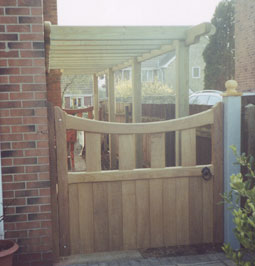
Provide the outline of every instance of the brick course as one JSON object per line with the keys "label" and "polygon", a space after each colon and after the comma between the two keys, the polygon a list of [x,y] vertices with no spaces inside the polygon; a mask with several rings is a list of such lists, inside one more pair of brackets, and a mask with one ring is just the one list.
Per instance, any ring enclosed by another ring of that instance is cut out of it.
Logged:
{"label": "brick course", "polygon": [[255,4],[254,0],[236,0],[236,16],[235,33],[236,37],[235,41],[236,51],[236,67],[235,65],[236,73],[236,79],[239,85],[239,89],[243,91],[255,91],[255,19],[254,21],[255,13]]}
{"label": "brick course", "polygon": [[[51,232],[52,228],[51,211],[49,161],[46,97],[47,93],[46,88],[45,62],[44,53],[43,0],[0,0],[0,76],[0,133],[2,165],[2,173],[4,204],[8,205],[5,223],[5,237],[14,240],[19,244],[20,248],[15,257],[15,265],[31,266],[36,265],[52,265],[52,245]],[[44,2],[52,2],[49,6],[56,5],[54,1],[44,0]]]}

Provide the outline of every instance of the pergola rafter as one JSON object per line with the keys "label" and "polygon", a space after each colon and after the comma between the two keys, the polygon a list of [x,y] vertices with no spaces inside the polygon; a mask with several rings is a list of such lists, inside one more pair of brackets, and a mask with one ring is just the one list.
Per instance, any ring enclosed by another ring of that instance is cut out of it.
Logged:
{"label": "pergola rafter", "polygon": [[[45,27],[45,35],[49,45],[46,45],[47,65],[47,69],[75,69],[81,71],[85,74],[91,74],[91,69],[98,75],[106,74],[111,67],[115,71],[123,67],[131,66],[133,58],[137,58],[138,62],[142,62],[149,59],[176,49],[175,40],[183,41],[187,47],[188,46],[198,41],[200,36],[209,33],[212,29],[211,23],[204,23],[194,27],[186,26],[164,26],[136,27],[132,26],[128,27],[102,27],[64,26],[56,26],[46,22]],[[102,64],[97,63],[101,60]]]}

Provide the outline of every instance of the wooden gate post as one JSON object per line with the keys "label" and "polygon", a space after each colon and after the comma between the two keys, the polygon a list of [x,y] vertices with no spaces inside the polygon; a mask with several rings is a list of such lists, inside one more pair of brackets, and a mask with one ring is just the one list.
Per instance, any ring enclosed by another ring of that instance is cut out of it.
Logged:
{"label": "wooden gate post", "polygon": [[[241,96],[242,94],[236,91],[237,86],[238,86],[237,82],[233,80],[228,80],[225,85],[227,90],[223,95],[224,97],[223,101],[224,103],[224,192],[228,193],[230,190],[230,177],[232,174],[236,174],[240,172],[240,165],[234,164],[237,161],[230,147],[232,144],[237,148],[237,152],[240,153],[241,133]],[[236,238],[233,231],[235,227],[233,220],[232,212],[228,208],[228,204],[224,204],[224,242],[229,243],[233,249],[239,249],[240,247],[239,241]]]}
{"label": "wooden gate post", "polygon": [[67,174],[68,170],[67,165],[67,152],[66,129],[66,116],[65,112],[60,109],[59,107],[55,107],[55,119],[56,141],[57,168],[58,184],[58,195],[59,217],[59,230],[60,234],[59,239],[60,256],[66,256],[70,255],[70,236],[69,215],[69,198],[68,183]]}
{"label": "wooden gate post", "polygon": [[58,184],[57,177],[57,160],[56,156],[55,129],[55,122],[54,107],[52,103],[48,102],[47,101],[48,117],[48,126],[49,144],[49,148],[50,170],[51,192],[51,197],[52,219],[52,235],[53,255],[53,259],[54,261],[58,261],[60,255],[59,252],[59,218],[58,207],[57,182]]}

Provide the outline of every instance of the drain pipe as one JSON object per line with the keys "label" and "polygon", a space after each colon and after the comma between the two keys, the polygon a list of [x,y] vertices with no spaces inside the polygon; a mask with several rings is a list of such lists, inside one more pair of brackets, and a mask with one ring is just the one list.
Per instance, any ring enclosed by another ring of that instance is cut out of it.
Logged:
{"label": "drain pipe", "polygon": [[[0,218],[1,216],[2,218],[3,216],[3,200],[2,185],[2,174],[1,159],[1,152],[0,154]],[[3,219],[1,222],[1,217],[0,219],[0,239],[4,239],[4,223]]]}

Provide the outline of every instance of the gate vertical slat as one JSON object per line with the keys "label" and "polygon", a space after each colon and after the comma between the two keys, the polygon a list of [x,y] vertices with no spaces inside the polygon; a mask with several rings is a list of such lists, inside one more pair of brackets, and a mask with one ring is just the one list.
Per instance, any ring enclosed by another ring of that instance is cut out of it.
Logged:
{"label": "gate vertical slat", "polygon": [[109,221],[109,249],[112,250],[122,250],[123,248],[123,226],[122,205],[122,186],[121,182],[110,182],[106,185],[108,185],[108,199]]}
{"label": "gate vertical slat", "polygon": [[203,243],[212,243],[213,241],[213,179],[209,179],[211,180],[205,181],[203,183],[203,201],[202,199],[203,205]]}
{"label": "gate vertical slat", "polygon": [[164,234],[164,245],[167,246],[172,246],[177,245],[177,226],[176,219],[177,215],[176,202],[176,178],[172,178],[170,179],[163,180],[163,210],[164,214],[163,218]]}
{"label": "gate vertical slat", "polygon": [[102,251],[108,251],[109,249],[109,227],[108,206],[108,196],[107,183],[105,182],[99,182],[97,183],[93,183],[93,193],[94,215],[94,223],[95,251],[99,252]]}
{"label": "gate vertical slat", "polygon": [[86,141],[86,170],[89,171],[100,171],[101,169],[101,138],[100,134],[85,133],[87,134],[85,135]]}
{"label": "gate vertical slat", "polygon": [[[136,221],[136,192],[135,181],[122,181],[122,204],[123,226],[123,249],[135,249],[137,246],[137,241],[136,236],[137,232]],[[136,164],[135,155],[135,140],[134,135],[119,135],[119,170],[130,170],[134,169]]]}
{"label": "gate vertical slat", "polygon": [[[189,193],[188,191],[189,197],[189,244],[195,244],[202,243],[203,236],[203,232],[201,229],[203,226],[203,220],[202,211],[203,207],[202,196],[202,182],[201,177],[194,177],[189,179],[188,183],[189,189],[188,187]],[[182,131],[182,166],[196,166],[196,129],[190,129]]]}
{"label": "gate vertical slat", "polygon": [[[156,247],[160,247],[164,246],[163,235],[163,183],[162,179],[149,180],[150,192],[150,226],[151,242],[151,246]],[[151,168],[165,168],[165,136],[164,132],[159,134],[151,134]]]}
{"label": "gate vertical slat", "polygon": [[214,112],[214,122],[212,126],[212,163],[214,166],[213,190],[213,204],[214,208],[213,213],[213,238],[215,243],[223,243],[224,229],[223,225],[224,213],[223,204],[219,204],[222,200],[221,193],[223,193],[224,182],[223,179],[223,147],[224,149],[223,142],[223,107],[224,109],[223,103],[219,103],[213,108]]}
{"label": "gate vertical slat", "polygon": [[80,234],[80,247],[81,253],[90,253],[94,251],[94,229],[93,224],[94,226],[93,209],[93,188],[92,183],[86,183],[82,184],[79,184],[78,190],[79,198],[79,212]]}
{"label": "gate vertical slat", "polygon": [[60,256],[66,256],[70,255],[70,237],[69,214],[69,208],[64,206],[69,206],[68,190],[67,169],[68,169],[67,164],[67,160],[66,123],[66,114],[59,107],[55,107],[55,123],[56,137],[57,159],[57,165],[58,183],[58,187],[59,195],[58,193],[59,213],[59,218],[60,240]]}
{"label": "gate vertical slat", "polygon": [[[190,219],[189,214],[190,216],[189,206],[190,200],[189,177],[176,180],[176,200],[177,210],[182,210],[182,212],[177,212],[177,244],[181,243],[188,244],[190,243]],[[196,129],[189,129],[187,130],[183,130],[180,135],[181,135],[181,166],[191,166],[195,165],[196,161]]]}
{"label": "gate vertical slat", "polygon": [[[109,237],[108,214],[108,198],[107,183],[103,182],[98,183],[93,183],[93,211],[94,233],[94,251],[105,251],[109,250]],[[86,167],[87,171],[101,171],[101,138],[100,134],[86,133]],[[89,220],[92,221],[92,219]]]}
{"label": "gate vertical slat", "polygon": [[136,183],[136,205],[137,227],[137,248],[146,248],[150,247],[150,216],[149,195],[149,181],[147,180],[137,180]]}
{"label": "gate vertical slat", "polygon": [[73,185],[69,185],[69,203],[71,207],[70,209],[69,207],[70,223],[70,236],[71,250],[71,254],[79,254],[80,252],[80,233],[79,214],[79,202],[78,185],[76,184],[71,184]]}

